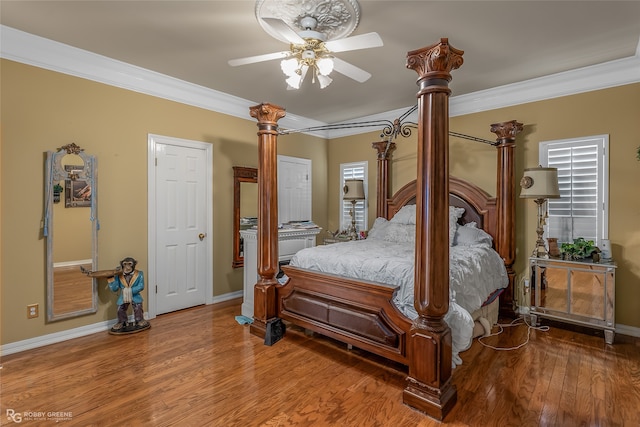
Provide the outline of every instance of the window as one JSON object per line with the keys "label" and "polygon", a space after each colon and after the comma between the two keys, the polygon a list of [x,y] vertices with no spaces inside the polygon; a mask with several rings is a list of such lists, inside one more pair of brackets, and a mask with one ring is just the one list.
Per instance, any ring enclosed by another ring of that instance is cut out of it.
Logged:
{"label": "window", "polygon": [[[351,218],[352,202],[343,199],[344,194],[343,189],[346,180],[351,179],[360,179],[364,180],[364,188],[365,198],[368,198],[367,185],[367,176],[368,162],[363,162],[345,163],[340,165],[341,180],[340,183],[341,217],[340,226],[341,230],[346,230],[350,227],[352,219]],[[367,230],[367,204],[366,200],[358,200],[355,204],[355,223],[357,231]]]}
{"label": "window", "polygon": [[558,169],[558,179],[561,198],[548,200],[547,236],[557,237],[560,242],[572,242],[574,238],[583,237],[588,240],[594,240],[597,246],[601,240],[608,238],[608,134],[571,139],[541,142],[539,154],[541,166],[554,167]]}

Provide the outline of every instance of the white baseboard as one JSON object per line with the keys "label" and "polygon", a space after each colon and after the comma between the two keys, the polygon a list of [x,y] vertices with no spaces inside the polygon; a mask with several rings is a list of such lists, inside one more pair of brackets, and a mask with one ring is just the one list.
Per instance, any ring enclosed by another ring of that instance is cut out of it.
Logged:
{"label": "white baseboard", "polygon": [[41,347],[100,332],[107,332],[116,321],[115,319],[63,331],[3,345],[0,349],[0,355],[3,356]]}
{"label": "white baseboard", "polygon": [[[619,324],[615,324],[615,334],[623,335],[640,338],[640,328]],[[518,306],[516,309],[516,313],[523,315],[529,314],[529,307]]]}
{"label": "white baseboard", "polygon": [[617,324],[615,327],[615,333],[617,334],[629,336],[636,337],[640,338],[640,328],[625,325]]}
{"label": "white baseboard", "polygon": [[[116,319],[105,321],[63,331],[45,335],[20,341],[6,344],[0,347],[0,357],[28,350],[45,346],[96,333],[102,333],[107,331],[116,323]],[[218,296],[214,296],[212,304],[223,302],[242,297],[244,291],[237,291]],[[147,317],[145,312],[145,318]]]}

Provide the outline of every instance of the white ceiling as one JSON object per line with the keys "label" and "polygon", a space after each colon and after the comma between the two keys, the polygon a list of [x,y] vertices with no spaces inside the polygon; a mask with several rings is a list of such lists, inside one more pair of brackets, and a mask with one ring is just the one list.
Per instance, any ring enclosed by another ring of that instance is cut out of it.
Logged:
{"label": "white ceiling", "polygon": [[332,123],[409,107],[415,103],[417,73],[405,68],[406,53],[437,42],[446,36],[452,46],[465,51],[463,67],[452,72],[452,96],[464,95],[491,88],[637,55],[640,36],[640,1],[361,1],[361,21],[351,36],[376,31],[384,41],[383,47],[336,54],[342,59],[370,72],[373,76],[365,83],[359,83],[334,72],[332,85],[322,90],[308,79],[300,90],[288,90],[277,60],[236,67],[226,64],[229,59],[287,50],[288,46],[266,34],[255,19],[253,1],[16,1],[0,0],[0,24],[255,102],[268,102],[282,106],[290,113],[328,123]]}

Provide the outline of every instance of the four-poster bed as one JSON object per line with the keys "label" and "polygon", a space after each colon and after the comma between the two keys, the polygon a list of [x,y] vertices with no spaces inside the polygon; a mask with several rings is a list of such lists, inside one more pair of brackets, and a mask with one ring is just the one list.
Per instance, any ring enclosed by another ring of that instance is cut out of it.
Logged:
{"label": "four-poster bed", "polygon": [[440,43],[408,53],[407,67],[418,72],[418,179],[389,197],[388,163],[394,147],[392,142],[373,143],[378,153],[377,215],[389,219],[405,205],[415,202],[415,231],[414,306],[418,316],[412,320],[403,315],[392,303],[396,287],[292,267],[283,267],[290,280],[281,286],[275,276],[278,271],[277,236],[277,173],[276,169],[277,121],[285,115],[283,108],[267,103],[251,108],[251,115],[258,119],[259,182],[258,265],[259,280],[255,286],[253,334],[264,337],[280,318],[406,365],[409,369],[403,402],[438,419],[443,419],[457,401],[457,391],[451,384],[452,366],[452,340],[450,328],[443,319],[449,308],[449,206],[464,206],[463,222],[473,221],[493,237],[495,249],[503,260],[508,278],[508,285],[500,297],[501,310],[507,314],[512,313],[515,251],[515,197],[514,158],[515,136],[523,127],[515,121],[491,125],[491,131],[497,135],[498,167],[497,197],[493,198],[472,184],[448,176],[448,106],[450,71],[462,65],[462,52],[450,46],[447,39],[441,39]]}

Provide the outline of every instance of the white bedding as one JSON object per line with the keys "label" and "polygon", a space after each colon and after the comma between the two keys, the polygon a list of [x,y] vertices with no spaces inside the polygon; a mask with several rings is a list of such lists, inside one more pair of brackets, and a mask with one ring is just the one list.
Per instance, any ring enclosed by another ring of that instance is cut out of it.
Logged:
{"label": "white bedding", "polygon": [[[412,240],[400,242],[369,238],[365,240],[352,241],[304,249],[295,254],[291,261],[291,265],[307,269],[336,274],[348,277],[378,282],[392,286],[399,286],[393,302],[404,315],[412,319],[418,316],[414,306],[414,256],[415,246]],[[450,246],[450,301],[449,310],[444,319],[452,330],[452,341],[454,366],[461,363],[458,353],[467,349],[472,342],[474,321],[470,314],[481,307],[491,293],[508,285],[508,279],[503,260],[486,242],[468,246]]]}

